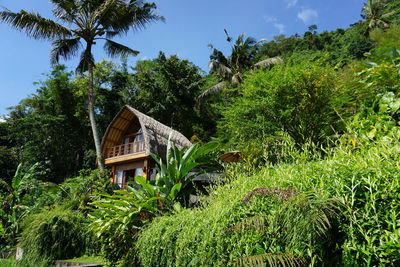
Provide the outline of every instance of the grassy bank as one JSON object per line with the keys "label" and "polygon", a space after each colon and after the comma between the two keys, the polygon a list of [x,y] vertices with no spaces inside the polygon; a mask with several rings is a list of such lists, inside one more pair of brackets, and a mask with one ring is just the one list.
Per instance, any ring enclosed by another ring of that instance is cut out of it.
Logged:
{"label": "grassy bank", "polygon": [[400,258],[399,250],[400,224],[398,217],[400,210],[400,147],[397,136],[361,150],[352,150],[338,149],[325,159],[306,162],[301,160],[294,163],[266,167],[255,174],[250,176],[242,172],[234,171],[230,173],[231,182],[215,188],[208,199],[204,199],[204,207],[193,209],[185,209],[173,215],[157,218],[146,230],[142,232],[138,241],[138,251],[143,266],[222,266],[239,263],[276,262],[302,262],[312,264],[378,265],[383,264],[397,264]]}

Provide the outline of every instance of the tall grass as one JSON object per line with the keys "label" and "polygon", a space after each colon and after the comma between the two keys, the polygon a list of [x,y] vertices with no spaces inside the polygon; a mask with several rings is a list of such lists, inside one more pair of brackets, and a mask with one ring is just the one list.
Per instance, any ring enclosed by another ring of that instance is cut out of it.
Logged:
{"label": "tall grass", "polygon": [[81,256],[86,252],[88,245],[91,241],[91,235],[87,229],[87,221],[81,213],[57,206],[51,210],[44,209],[40,212],[29,217],[25,220],[23,230],[19,239],[19,246],[25,250],[21,262],[17,262],[22,266],[50,266],[53,261],[71,258]]}
{"label": "tall grass", "polygon": [[[252,175],[238,171],[230,172],[231,182],[213,189],[209,197],[203,197],[203,206],[195,209],[185,209],[172,215],[158,218],[140,234],[137,244],[138,253],[142,266],[203,266],[256,265],[260,262],[281,265],[303,264],[318,265],[400,265],[400,219],[400,152],[399,135],[383,140],[368,148],[359,150],[337,149],[323,159],[306,162],[302,160],[266,167]],[[293,196],[285,200],[273,193],[254,194],[249,201],[243,201],[249,193],[257,188],[264,188],[264,192],[272,192],[282,190],[292,190]]]}

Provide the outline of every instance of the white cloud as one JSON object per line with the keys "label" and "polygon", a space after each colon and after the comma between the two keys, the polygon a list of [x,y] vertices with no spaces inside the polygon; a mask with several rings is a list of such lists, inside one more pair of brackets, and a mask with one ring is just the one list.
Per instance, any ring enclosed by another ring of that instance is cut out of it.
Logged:
{"label": "white cloud", "polygon": [[319,17],[319,15],[317,11],[312,9],[305,9],[303,10],[297,14],[297,17],[305,23],[307,23],[313,20],[314,20]]}
{"label": "white cloud", "polygon": [[277,18],[272,16],[264,16],[264,20],[268,23],[275,22],[277,22]]}
{"label": "white cloud", "polygon": [[278,29],[280,34],[283,34],[285,31],[285,25],[280,23],[274,23],[273,26],[277,29]]}
{"label": "white cloud", "polygon": [[291,8],[295,6],[296,6],[296,5],[298,2],[298,0],[285,0],[285,1],[287,4],[287,8]]}
{"label": "white cloud", "polygon": [[279,34],[283,34],[285,31],[286,26],[284,24],[280,23],[279,22],[277,18],[272,16],[264,16],[264,20],[268,23],[271,23],[277,30],[278,28]]}

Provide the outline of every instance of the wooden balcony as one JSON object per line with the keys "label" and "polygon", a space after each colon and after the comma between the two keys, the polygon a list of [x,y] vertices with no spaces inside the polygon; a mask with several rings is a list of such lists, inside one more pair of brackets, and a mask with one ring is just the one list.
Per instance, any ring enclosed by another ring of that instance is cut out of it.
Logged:
{"label": "wooden balcony", "polygon": [[106,158],[112,158],[117,157],[134,154],[136,153],[140,153],[145,151],[145,147],[144,140],[142,141],[138,141],[126,144],[124,144],[112,147],[108,149],[106,154]]}

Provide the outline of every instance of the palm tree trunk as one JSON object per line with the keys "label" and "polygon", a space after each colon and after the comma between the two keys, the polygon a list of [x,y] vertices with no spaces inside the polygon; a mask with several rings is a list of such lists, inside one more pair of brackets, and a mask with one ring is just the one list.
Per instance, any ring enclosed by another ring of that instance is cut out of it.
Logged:
{"label": "palm tree trunk", "polygon": [[88,76],[89,74],[88,81],[88,90],[89,88],[88,97],[88,106],[89,118],[93,135],[95,146],[96,152],[96,156],[98,167],[99,169],[103,170],[104,168],[103,160],[102,156],[101,145],[97,126],[95,118],[94,106],[95,106],[94,86],[93,77],[93,71],[94,67],[93,63],[89,63],[88,66],[89,71]]}

